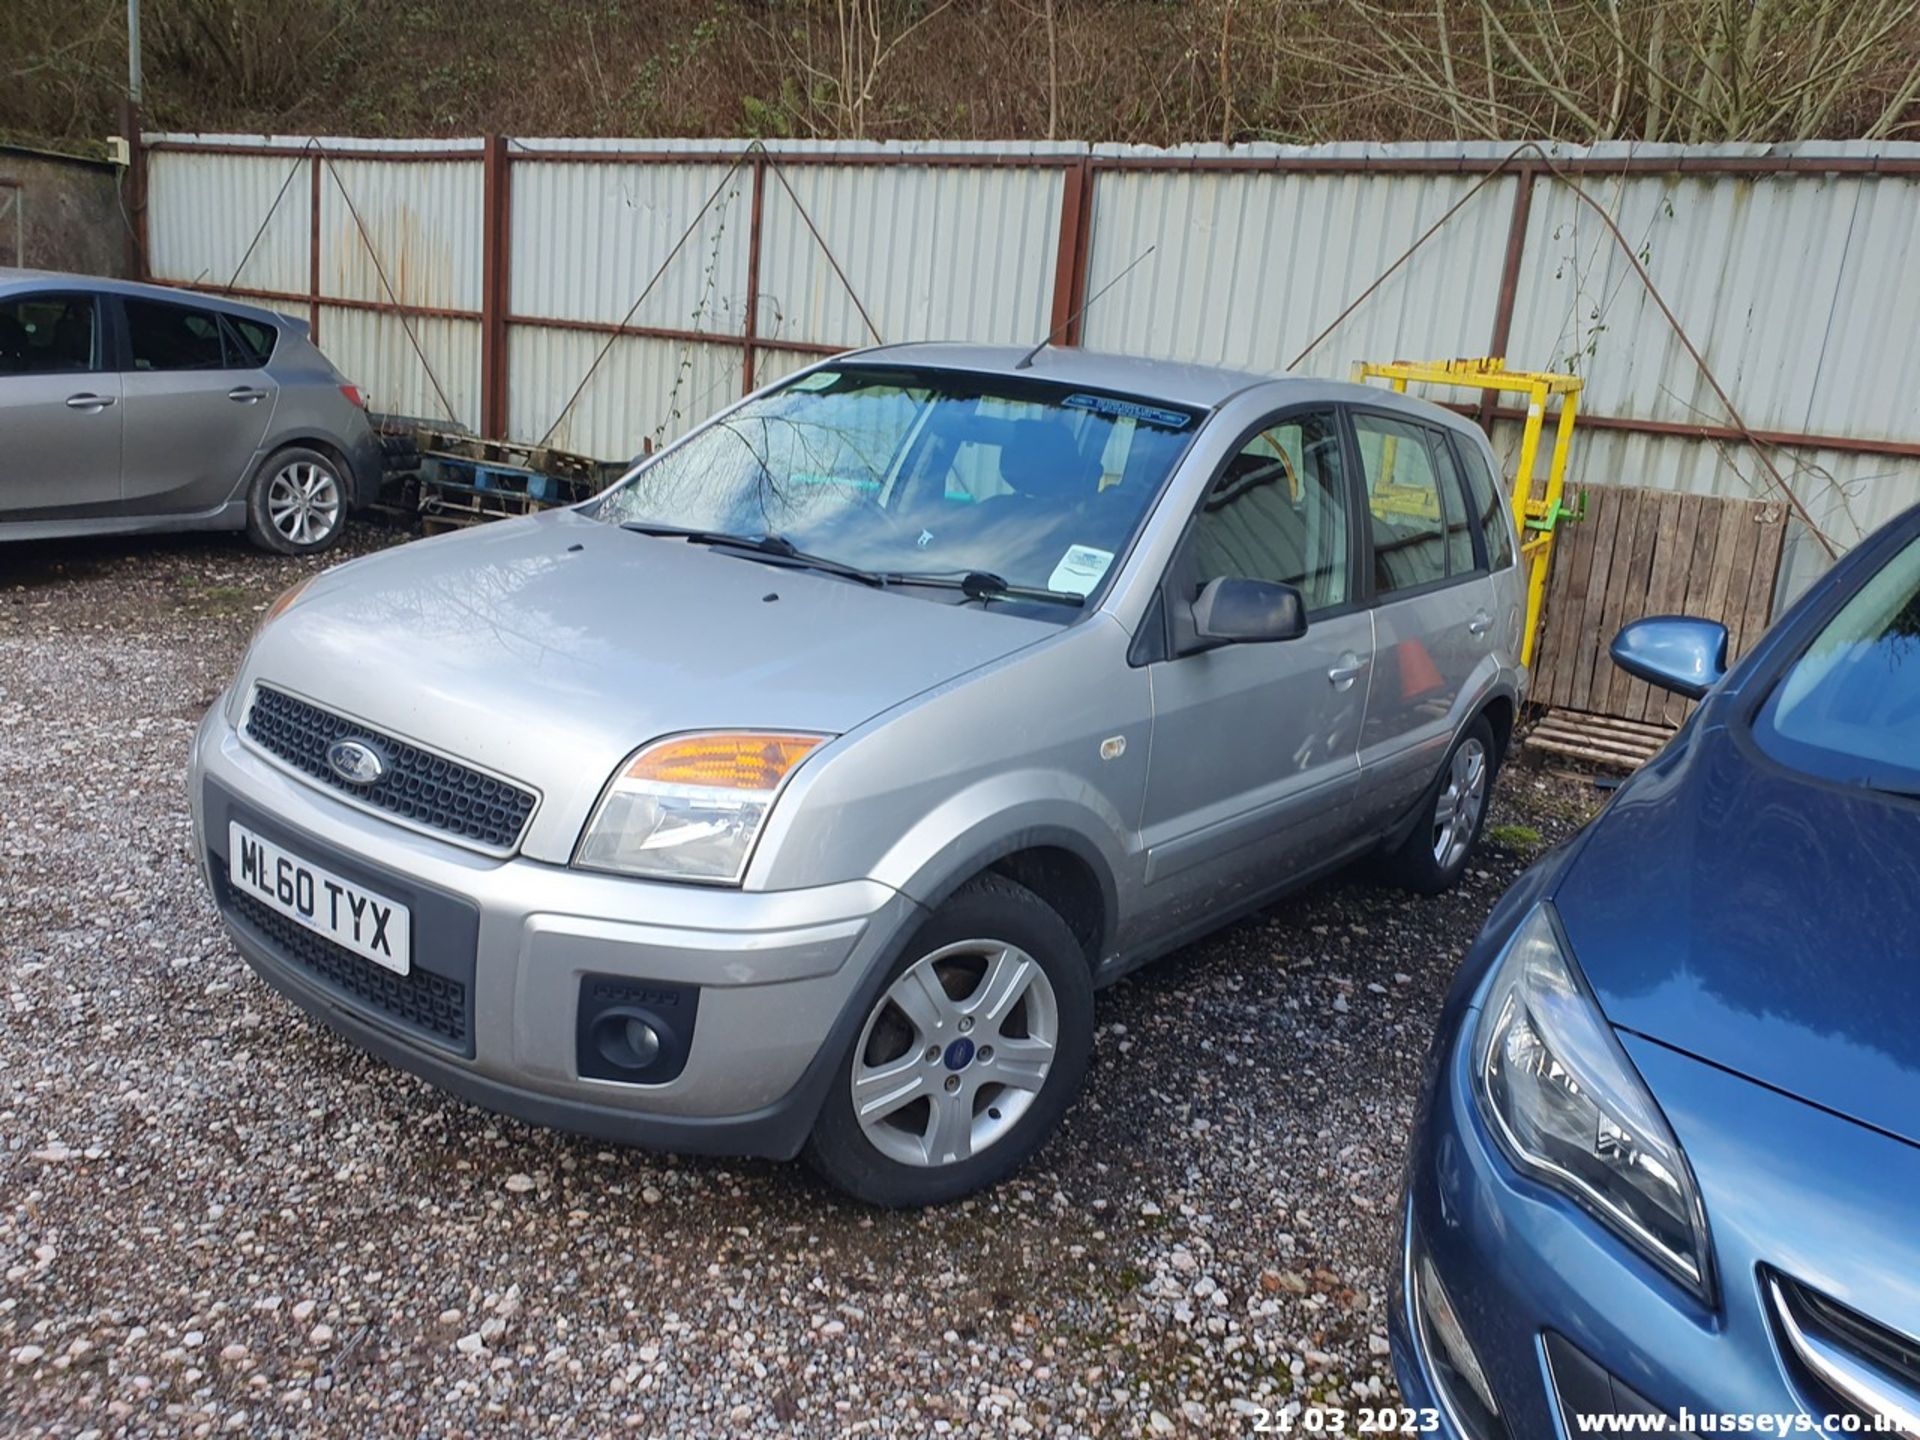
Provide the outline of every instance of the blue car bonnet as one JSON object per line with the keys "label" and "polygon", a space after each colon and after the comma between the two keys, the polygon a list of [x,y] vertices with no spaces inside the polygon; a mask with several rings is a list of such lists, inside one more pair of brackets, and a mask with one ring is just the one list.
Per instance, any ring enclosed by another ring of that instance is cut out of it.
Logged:
{"label": "blue car bonnet", "polygon": [[1920,802],[1798,775],[1758,753],[1749,735],[1715,723],[1693,727],[1623,790],[1589,835],[1580,863],[1567,869],[1554,898],[1573,949],[1611,1022],[1624,1028],[1900,1138],[1920,1145]]}

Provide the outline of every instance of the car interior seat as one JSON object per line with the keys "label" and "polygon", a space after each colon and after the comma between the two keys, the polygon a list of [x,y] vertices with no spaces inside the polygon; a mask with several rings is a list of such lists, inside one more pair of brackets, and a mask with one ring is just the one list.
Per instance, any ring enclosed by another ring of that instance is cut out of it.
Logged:
{"label": "car interior seat", "polygon": [[1063,423],[1053,420],[1020,420],[1009,426],[1000,454],[1001,477],[1019,498],[1072,506],[1092,499],[1098,494],[1099,461],[1083,456],[1073,432]]}
{"label": "car interior seat", "polygon": [[0,372],[20,373],[25,371],[29,344],[28,331],[12,313],[0,312]]}
{"label": "car interior seat", "polygon": [[86,371],[93,367],[93,327],[90,314],[79,305],[65,305],[54,327],[49,359],[52,363],[50,367],[70,371]]}

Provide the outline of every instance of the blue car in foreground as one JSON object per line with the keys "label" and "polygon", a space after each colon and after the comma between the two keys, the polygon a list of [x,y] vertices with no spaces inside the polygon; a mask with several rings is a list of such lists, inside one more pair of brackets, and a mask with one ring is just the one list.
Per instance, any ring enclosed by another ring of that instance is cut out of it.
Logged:
{"label": "blue car in foreground", "polygon": [[1631,673],[1702,701],[1680,733],[1583,832],[1529,871],[1499,904],[1462,968],[1442,1015],[1408,1165],[1401,1282],[1393,1311],[1393,1359],[1408,1405],[1435,1412],[1441,1432],[1477,1440],[1615,1433],[1920,1434],[1920,508],[1897,519],[1838,563],[1729,675],[1724,629],[1673,616],[1636,622],[1614,641],[1614,660]]}

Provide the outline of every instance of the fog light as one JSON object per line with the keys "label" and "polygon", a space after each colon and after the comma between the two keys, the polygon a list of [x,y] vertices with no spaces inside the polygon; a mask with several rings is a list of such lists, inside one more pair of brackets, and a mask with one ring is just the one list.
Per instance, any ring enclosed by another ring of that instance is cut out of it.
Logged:
{"label": "fog light", "polygon": [[[1440,1385],[1455,1408],[1466,1413],[1457,1417],[1472,1434],[1481,1428],[1473,1422],[1483,1420],[1489,1427],[1498,1427],[1498,1409],[1486,1377],[1461,1324],[1453,1304],[1422,1247],[1414,1268],[1415,1303],[1424,1341],[1437,1371]],[[1470,1393],[1463,1396],[1451,1382],[1458,1378]]]}
{"label": "fog light", "polygon": [[651,1064],[659,1055],[661,1044],[658,1033],[642,1019],[628,1019],[626,1026],[626,1045],[639,1065]]}
{"label": "fog light", "polygon": [[640,1070],[651,1066],[659,1057],[662,1047],[659,1033],[648,1020],[638,1015],[614,1011],[604,1014],[595,1028],[596,1045],[604,1059],[616,1067],[628,1070]]}
{"label": "fog light", "polygon": [[581,1077],[655,1086],[673,1080],[684,1069],[689,1053],[699,994],[697,987],[664,985],[609,976],[583,976],[578,1002],[576,1060]]}

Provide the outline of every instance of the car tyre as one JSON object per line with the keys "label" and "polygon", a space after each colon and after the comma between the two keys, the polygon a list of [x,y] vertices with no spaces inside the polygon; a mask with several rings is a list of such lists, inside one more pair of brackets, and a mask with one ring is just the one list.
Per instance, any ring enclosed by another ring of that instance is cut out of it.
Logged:
{"label": "car tyre", "polygon": [[1003,877],[988,874],[968,883],[925,921],[893,964],[850,1043],[835,1062],[831,1086],[804,1153],[811,1166],[833,1185],[859,1200],[882,1207],[917,1207],[943,1203],[992,1185],[1018,1168],[1049,1138],[1080,1089],[1092,1052],[1093,990],[1085,952],[1061,916],[1031,891]]}
{"label": "car tyre", "polygon": [[258,469],[249,488],[247,500],[247,533],[255,546],[285,555],[315,555],[332,547],[340,538],[348,516],[350,488],[341,464],[331,456],[306,446],[288,446],[273,453]]}
{"label": "car tyre", "polygon": [[1485,825],[1500,758],[1491,725],[1484,716],[1478,716],[1461,732],[1421,803],[1420,817],[1403,843],[1385,858],[1386,877],[1401,887],[1420,894],[1436,894],[1452,887],[1465,871],[1476,850]]}

